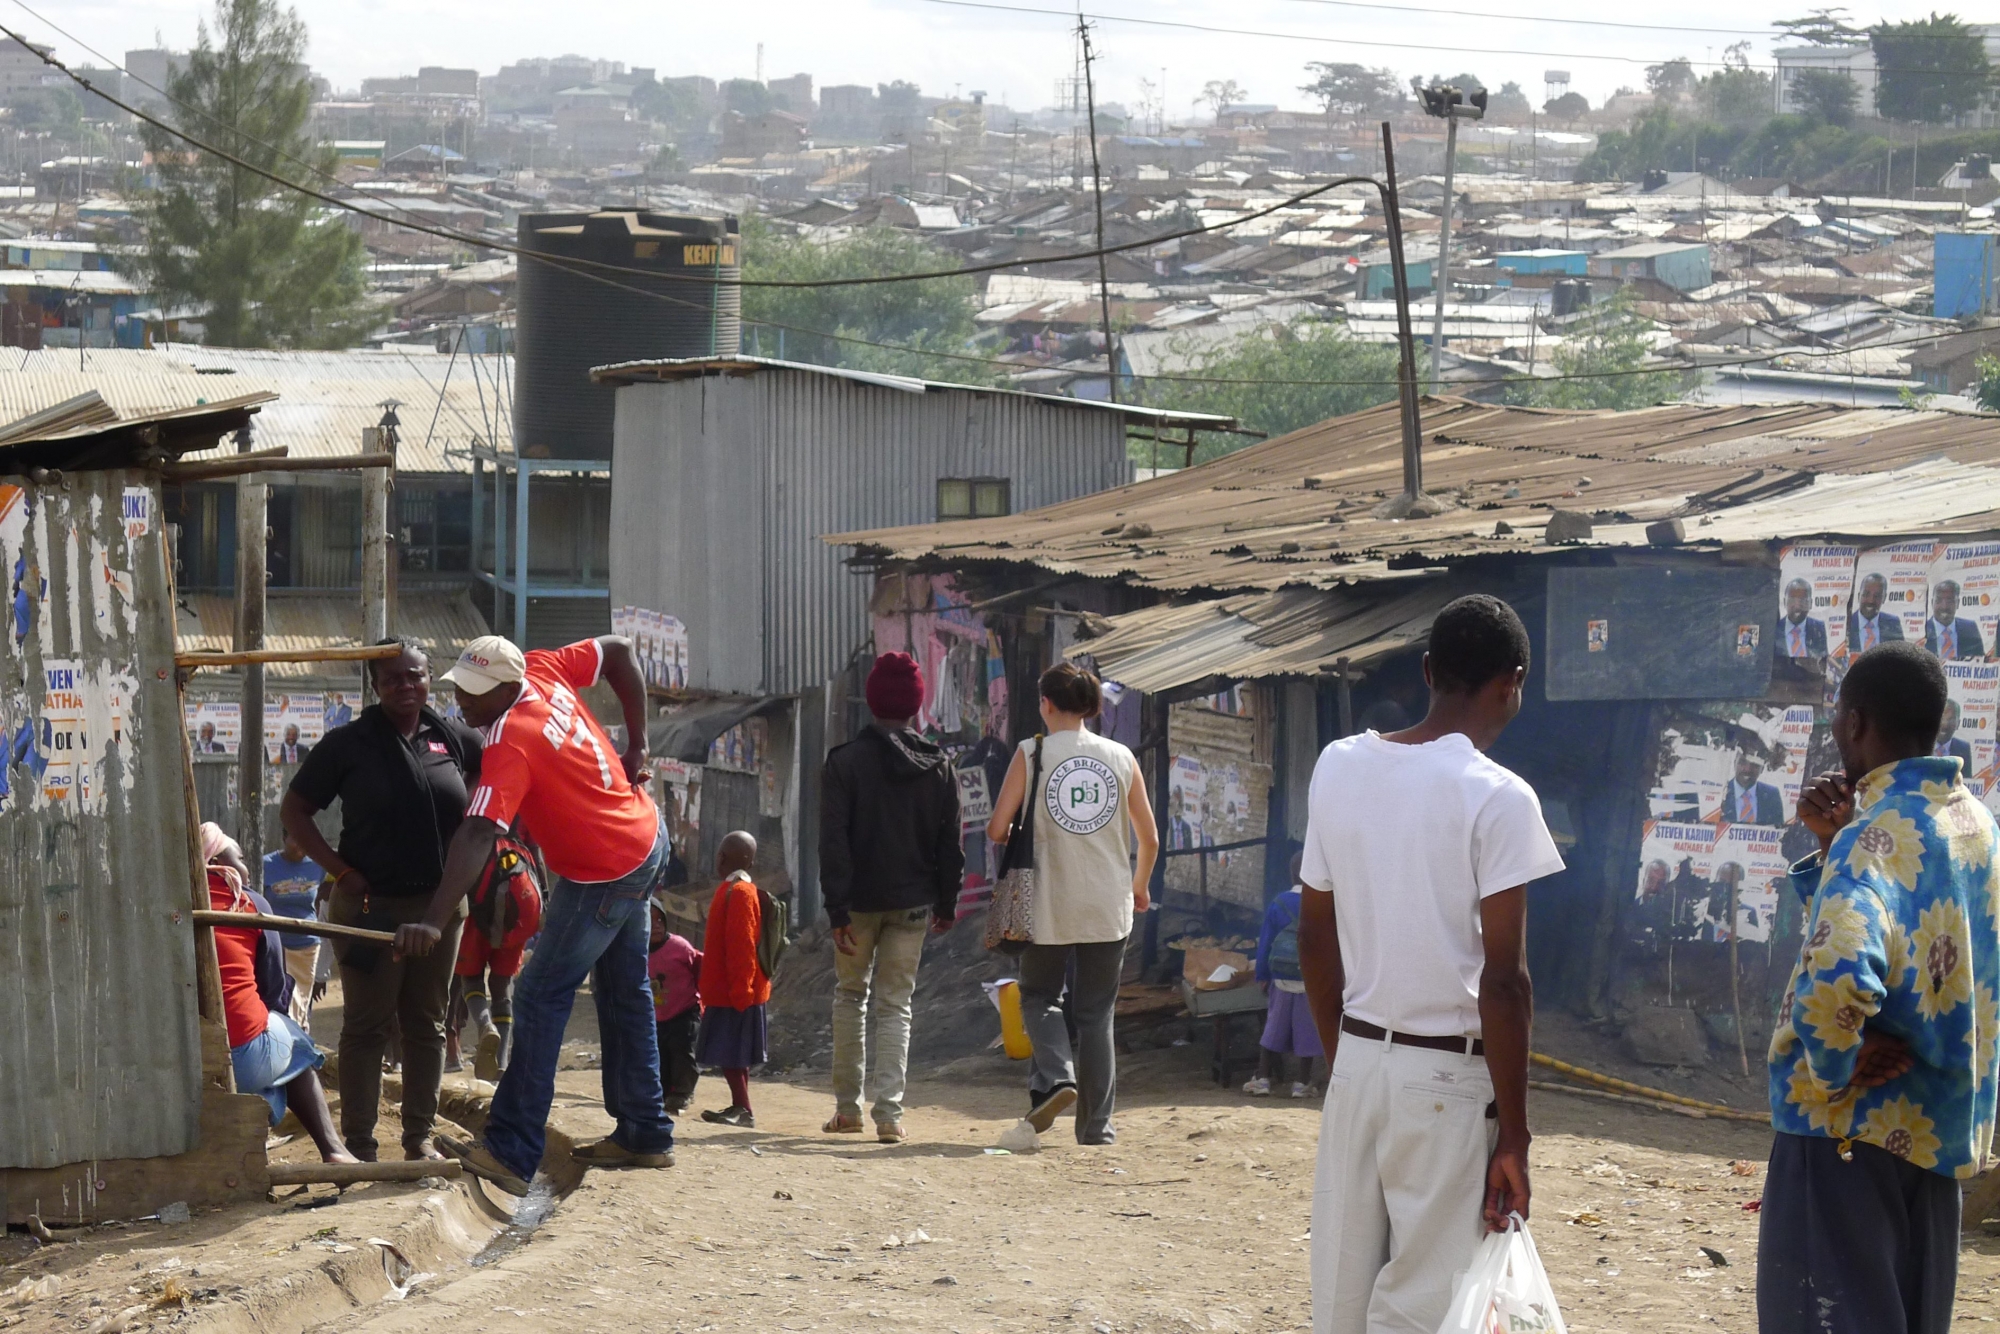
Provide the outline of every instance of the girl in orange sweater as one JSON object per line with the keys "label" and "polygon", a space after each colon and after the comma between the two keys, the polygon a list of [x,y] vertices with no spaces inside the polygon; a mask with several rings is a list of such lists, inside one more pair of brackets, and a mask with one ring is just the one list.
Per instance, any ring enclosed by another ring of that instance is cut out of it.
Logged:
{"label": "girl in orange sweater", "polygon": [[722,878],[710,905],[705,931],[698,991],[704,1008],[697,1045],[698,1065],[720,1068],[732,1095],[731,1105],[722,1111],[706,1110],[701,1114],[706,1122],[754,1128],[748,1087],[749,1068],[766,1061],[766,1008],[772,984],[758,964],[757,951],[762,915],[760,893],[748,874],[756,859],[757,841],[745,831],[733,831],[723,839],[717,855],[717,872]]}

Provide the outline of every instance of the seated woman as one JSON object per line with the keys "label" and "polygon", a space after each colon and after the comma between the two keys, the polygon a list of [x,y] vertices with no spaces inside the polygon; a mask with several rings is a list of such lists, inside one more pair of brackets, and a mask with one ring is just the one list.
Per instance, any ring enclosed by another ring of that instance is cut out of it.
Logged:
{"label": "seated woman", "polygon": [[[336,1130],[315,1071],[325,1062],[308,1035],[281,1009],[272,1009],[259,987],[256,958],[261,930],[230,927],[213,931],[233,1070],[238,1092],[259,1094],[270,1104],[272,1126],[279,1124],[288,1108],[298,1117],[326,1162],[355,1162]],[[245,888],[245,868],[239,846],[211,822],[201,825],[202,852],[207,868],[210,905],[218,911],[255,912],[259,907]]]}

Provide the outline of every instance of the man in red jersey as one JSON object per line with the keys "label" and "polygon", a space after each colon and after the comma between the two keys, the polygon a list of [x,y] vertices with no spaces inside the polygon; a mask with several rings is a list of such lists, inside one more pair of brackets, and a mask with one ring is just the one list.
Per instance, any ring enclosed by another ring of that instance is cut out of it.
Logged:
{"label": "man in red jersey", "polygon": [[[645,685],[627,638],[610,635],[552,651],[524,652],[503,637],[487,636],[471,641],[442,679],[454,685],[465,721],[483,732],[481,776],[448,851],[443,878],[424,920],[398,928],[397,951],[421,956],[433,948],[484,868],[499,834],[519,822],[529,826],[554,879],[536,949],[516,984],[513,1057],[499,1083],[481,1142],[463,1145],[439,1138],[475,1174],[520,1195],[541,1161],[560,1045],[578,986],[591,976],[602,1040],[604,1105],[617,1124],[610,1137],[574,1151],[579,1161],[600,1166],[671,1166],[673,1123],[665,1113],[648,974],[649,894],[668,853],[660,816],[646,793]],[[620,753],[579,695],[602,680],[619,697],[628,743]]]}

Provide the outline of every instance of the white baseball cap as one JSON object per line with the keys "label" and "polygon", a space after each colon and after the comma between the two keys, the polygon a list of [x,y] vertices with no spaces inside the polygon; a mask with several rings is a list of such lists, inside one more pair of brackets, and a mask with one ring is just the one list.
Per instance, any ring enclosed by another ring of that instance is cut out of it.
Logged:
{"label": "white baseball cap", "polygon": [[439,678],[468,694],[483,695],[504,684],[521,682],[525,674],[525,660],[522,651],[510,641],[496,634],[479,637],[467,643],[453,667]]}

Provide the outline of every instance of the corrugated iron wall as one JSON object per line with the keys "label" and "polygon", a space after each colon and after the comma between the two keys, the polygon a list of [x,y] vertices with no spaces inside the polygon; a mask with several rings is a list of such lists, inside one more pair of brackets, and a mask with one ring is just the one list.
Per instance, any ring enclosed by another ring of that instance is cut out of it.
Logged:
{"label": "corrugated iron wall", "polygon": [[0,671],[0,727],[6,738],[0,823],[0,1167],[41,1168],[92,1160],[177,1154],[197,1144],[200,1070],[182,722],[173,670],[174,626],[156,478],[137,473],[95,471],[38,486],[19,478],[0,478],[0,561],[8,593]]}
{"label": "corrugated iron wall", "polygon": [[739,693],[792,693],[827,681],[867,639],[869,581],[846,570],[843,553],[820,542],[821,534],[936,520],[936,483],[940,477],[1005,477],[1016,513],[1123,484],[1130,478],[1122,420],[1112,413],[975,390],[913,392],[810,372],[765,369],[753,375],[705,377],[619,389],[611,520],[611,603],[637,605],[676,616],[689,625],[692,688]]}

